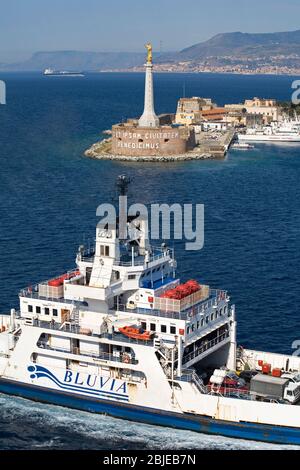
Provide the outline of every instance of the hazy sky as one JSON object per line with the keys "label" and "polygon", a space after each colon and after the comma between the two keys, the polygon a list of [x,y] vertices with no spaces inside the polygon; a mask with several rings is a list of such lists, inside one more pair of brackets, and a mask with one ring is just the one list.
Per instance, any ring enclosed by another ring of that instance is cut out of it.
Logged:
{"label": "hazy sky", "polygon": [[145,42],[150,40],[158,51],[162,40],[162,51],[179,50],[185,47],[210,38],[214,34],[221,32],[239,31],[248,32],[269,32],[300,29],[300,0],[129,0],[0,0],[0,61],[12,61],[27,57],[33,52],[41,50],[64,50],[68,49],[102,51],[141,51]]}

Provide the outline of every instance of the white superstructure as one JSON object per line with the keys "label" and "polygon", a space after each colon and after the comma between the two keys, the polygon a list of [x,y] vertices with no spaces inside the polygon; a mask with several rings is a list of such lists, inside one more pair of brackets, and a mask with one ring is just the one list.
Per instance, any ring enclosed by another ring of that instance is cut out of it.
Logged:
{"label": "white superstructure", "polygon": [[240,133],[238,136],[239,142],[272,142],[276,143],[291,142],[300,142],[300,122],[297,120],[286,120],[282,122],[274,122],[267,126],[251,128],[247,129],[245,134]]}
{"label": "white superstructure", "polygon": [[70,71],[55,71],[54,69],[50,68],[46,68],[43,73],[44,76],[55,76],[74,77],[84,77],[84,75],[82,72]]}
{"label": "white superstructure", "polygon": [[[172,250],[164,246],[154,247],[149,244],[144,219],[132,216],[128,221],[128,239],[121,241],[118,235],[119,226],[97,228],[95,246],[87,248],[80,246],[76,258],[76,268],[63,275],[20,291],[20,310],[0,317],[0,391],[42,401],[134,420],[229,436],[279,442],[300,443],[300,407],[294,405],[299,398],[300,388],[297,377],[300,370],[300,359],[297,357],[237,349],[235,310],[226,291],[213,289],[203,283],[199,285],[194,281],[181,286],[176,274],[176,263]],[[285,384],[283,400],[269,399],[253,396],[240,379],[234,384],[234,371],[248,369],[261,373],[266,363],[270,369],[288,372],[292,378],[280,381]]]}

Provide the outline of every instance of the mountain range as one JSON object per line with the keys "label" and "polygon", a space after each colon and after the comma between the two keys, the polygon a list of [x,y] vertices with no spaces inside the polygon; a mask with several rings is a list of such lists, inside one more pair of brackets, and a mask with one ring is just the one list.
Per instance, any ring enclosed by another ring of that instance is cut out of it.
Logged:
{"label": "mountain range", "polygon": [[[249,70],[259,67],[275,66],[287,69],[300,69],[300,30],[290,32],[270,33],[254,33],[254,34],[238,32],[218,34],[207,41],[193,45],[178,52],[154,54],[154,60],[160,70],[164,70],[165,64],[171,65],[174,70],[184,64],[192,70],[198,67],[244,67]],[[142,67],[146,57],[144,52],[94,52],[72,51],[42,51],[36,53],[29,59],[22,62],[11,64],[0,64],[0,70],[15,71],[40,71],[48,67],[61,70],[105,71],[110,70],[137,70]]]}
{"label": "mountain range", "polygon": [[184,49],[176,55],[176,60],[197,60],[213,56],[241,56],[250,58],[268,56],[269,54],[276,55],[287,55],[299,53],[300,39],[300,30],[291,32],[255,34],[237,32],[231,33],[219,34],[205,42],[199,43]]}

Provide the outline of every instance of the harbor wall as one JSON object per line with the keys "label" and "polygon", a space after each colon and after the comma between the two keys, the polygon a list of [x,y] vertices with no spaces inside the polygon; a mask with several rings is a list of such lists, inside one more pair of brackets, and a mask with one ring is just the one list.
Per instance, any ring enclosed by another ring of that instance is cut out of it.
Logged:
{"label": "harbor wall", "polygon": [[117,155],[140,156],[150,156],[177,155],[183,154],[195,147],[195,135],[193,129],[165,126],[144,128],[133,125],[117,124],[112,127],[112,153]]}

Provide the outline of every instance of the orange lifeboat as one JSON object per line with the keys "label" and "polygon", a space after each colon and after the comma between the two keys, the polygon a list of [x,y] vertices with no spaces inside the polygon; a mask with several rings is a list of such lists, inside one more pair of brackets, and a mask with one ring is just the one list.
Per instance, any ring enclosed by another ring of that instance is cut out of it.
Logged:
{"label": "orange lifeboat", "polygon": [[74,272],[68,274],[68,273],[62,275],[57,278],[48,281],[48,285],[52,287],[57,287],[62,286],[65,280],[69,280],[76,276],[80,275],[80,271],[76,271]]}
{"label": "orange lifeboat", "polygon": [[146,331],[141,328],[129,326],[124,326],[126,327],[119,328],[119,332],[130,338],[144,341],[148,341],[152,339],[154,333],[152,332]]}

